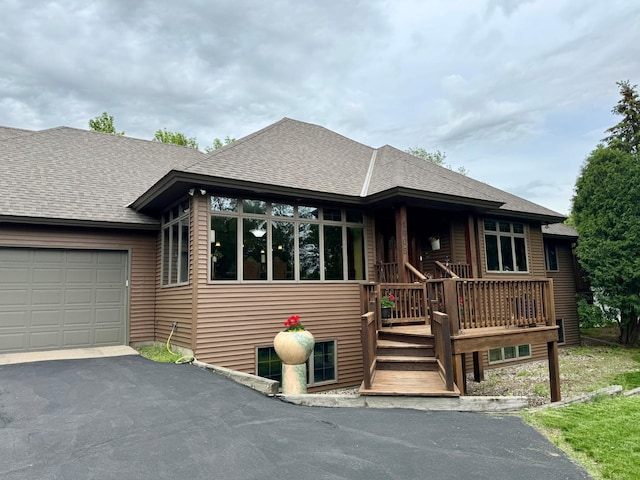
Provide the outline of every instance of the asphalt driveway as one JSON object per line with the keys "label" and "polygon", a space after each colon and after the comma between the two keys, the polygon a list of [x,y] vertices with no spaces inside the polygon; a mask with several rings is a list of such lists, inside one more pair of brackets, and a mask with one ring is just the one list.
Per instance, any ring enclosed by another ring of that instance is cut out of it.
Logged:
{"label": "asphalt driveway", "polygon": [[136,355],[111,358],[56,361],[0,366],[0,478],[7,480],[30,479],[269,479],[274,478],[297,479],[583,479],[589,476],[534,430],[523,424],[519,418],[468,413],[397,410],[314,408],[291,405],[263,395],[195,366],[154,363]]}

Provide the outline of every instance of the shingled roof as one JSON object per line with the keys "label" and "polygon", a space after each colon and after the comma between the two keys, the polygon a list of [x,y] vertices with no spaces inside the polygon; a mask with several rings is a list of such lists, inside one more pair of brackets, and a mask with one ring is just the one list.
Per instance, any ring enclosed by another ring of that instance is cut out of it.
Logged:
{"label": "shingled roof", "polygon": [[65,127],[21,134],[0,142],[0,217],[7,221],[12,221],[65,224],[102,224],[107,223],[111,226],[157,226],[158,220],[129,208],[128,205],[171,169],[184,167],[204,155],[199,151],[189,148]]}
{"label": "shingled roof", "polygon": [[543,222],[557,222],[564,218],[561,214],[447,169],[427,162],[387,145],[377,149],[367,146],[320,126],[286,118],[207,155],[190,148],[64,127],[34,132],[0,126],[0,218],[9,221],[33,221],[63,224],[85,224],[154,227],[159,223],[153,214],[195,185],[233,188],[239,191],[269,192],[314,200],[322,199],[368,205],[386,199],[417,199],[454,205],[480,208],[484,211],[537,219]]}
{"label": "shingled roof", "polygon": [[406,196],[438,198],[442,201],[464,205],[485,202],[485,208],[490,209],[492,205],[496,212],[538,217],[547,221],[557,221],[564,218],[561,214],[443,167],[425,161],[388,145],[377,149],[362,144],[320,126],[286,118],[216,151],[184,170],[186,173],[210,176],[309,192],[320,192],[349,197],[361,197],[365,202],[384,192],[401,189]]}

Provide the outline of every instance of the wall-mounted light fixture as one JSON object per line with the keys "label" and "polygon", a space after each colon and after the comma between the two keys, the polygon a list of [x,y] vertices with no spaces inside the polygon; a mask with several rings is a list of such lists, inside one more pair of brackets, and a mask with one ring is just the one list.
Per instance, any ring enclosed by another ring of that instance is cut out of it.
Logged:
{"label": "wall-mounted light fixture", "polygon": [[193,188],[192,188],[188,190],[188,195],[192,197],[193,197],[195,193],[195,189]]}

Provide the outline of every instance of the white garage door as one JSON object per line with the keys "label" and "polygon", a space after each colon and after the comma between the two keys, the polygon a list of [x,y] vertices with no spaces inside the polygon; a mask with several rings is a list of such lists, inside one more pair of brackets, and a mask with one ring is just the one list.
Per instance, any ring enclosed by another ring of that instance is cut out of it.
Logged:
{"label": "white garage door", "polygon": [[68,250],[49,249],[0,248],[0,353],[115,345],[125,344],[126,338],[126,303],[127,253],[118,251]]}

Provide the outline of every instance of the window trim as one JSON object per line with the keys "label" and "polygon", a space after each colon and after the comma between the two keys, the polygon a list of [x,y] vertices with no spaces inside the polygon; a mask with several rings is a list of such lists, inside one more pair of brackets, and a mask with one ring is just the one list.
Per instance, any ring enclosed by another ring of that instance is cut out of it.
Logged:
{"label": "window trim", "polygon": [[[161,259],[160,284],[162,288],[189,285],[190,281],[191,239],[191,201],[187,198],[183,198],[164,211],[162,216],[161,235]],[[174,228],[176,228],[178,241],[176,263],[176,282],[171,281],[174,266],[171,257],[171,253],[173,249],[173,237],[172,233]],[[187,227],[186,265],[183,265],[183,260],[181,255],[183,239],[182,231],[185,226]],[[166,245],[165,236],[165,232],[169,232],[169,245]],[[169,267],[165,282],[165,264]],[[186,272],[186,280],[180,282],[180,280]],[[165,255],[169,255],[169,260],[165,263]],[[178,214],[175,214],[176,207]]]}
{"label": "window trim", "polygon": [[[359,283],[367,280],[368,276],[367,239],[367,221],[364,211],[357,208],[337,207],[318,205],[312,203],[260,200],[240,196],[236,197],[223,194],[210,194],[208,198],[208,227],[210,232],[212,225],[212,217],[218,217],[237,218],[236,271],[236,279],[217,280],[211,279],[212,242],[208,241],[208,267],[207,284],[234,283],[302,283],[355,282]],[[251,219],[264,221],[266,244],[266,279],[244,279],[244,257],[242,249],[244,230],[244,219]],[[287,222],[293,224],[293,242],[295,253],[293,264],[293,279],[273,279],[273,251],[274,247],[273,234],[273,228],[274,222]],[[299,228],[301,224],[313,224],[319,226],[318,248],[319,252],[319,279],[309,280],[300,278],[300,235]],[[326,280],[325,255],[325,239],[324,226],[337,226],[341,227],[342,279]],[[349,273],[350,260],[349,256],[348,233],[349,228],[362,230],[363,272],[363,279],[349,279]],[[211,209],[211,197],[222,197],[236,200],[236,207],[234,211],[227,210],[220,211]],[[245,213],[243,208],[245,200],[262,201],[266,203],[265,213]],[[273,214],[273,205],[291,205],[293,209],[293,216],[282,216]],[[300,214],[300,207],[311,207],[317,210],[317,218],[306,218]],[[325,209],[340,210],[340,220],[324,220]],[[348,221],[350,213],[357,212],[362,218],[362,222]]]}
{"label": "window trim", "polygon": [[564,318],[556,318],[556,325],[558,325],[558,345],[565,345],[566,343],[566,333],[564,327],[565,325]]}
{"label": "window trim", "polygon": [[[525,359],[532,358],[532,351],[531,344],[522,344],[520,345],[511,345],[504,347],[500,347],[487,350],[487,356],[488,364],[491,365],[514,362]],[[515,346],[516,357],[507,359],[505,357],[505,348],[511,348]],[[490,352],[496,350],[501,350],[501,359],[492,361],[491,358]],[[520,356],[519,348],[523,346],[528,346],[529,350],[529,355],[524,356]]]}
{"label": "window trim", "polygon": [[[528,231],[529,225],[523,221],[499,219],[495,218],[483,218],[482,223],[485,264],[485,272],[493,274],[530,274],[530,264],[528,240]],[[522,238],[524,242],[525,261],[527,266],[526,270],[504,270],[502,263],[501,246],[500,237],[505,237],[510,238],[512,250],[512,258],[515,268],[517,268],[517,258],[515,240],[517,238]],[[487,249],[487,236],[495,236],[497,240],[498,270],[489,270],[489,257]],[[496,231],[487,230],[486,225],[487,221],[496,222]],[[500,232],[499,225],[501,222],[509,224],[509,232]],[[523,228],[523,233],[516,233],[514,230],[514,224],[520,224]]]}

